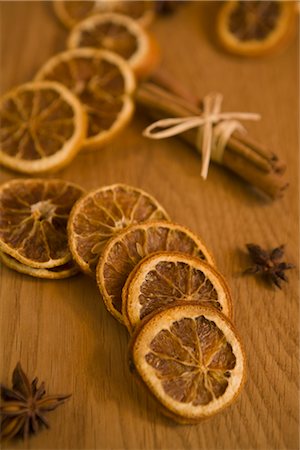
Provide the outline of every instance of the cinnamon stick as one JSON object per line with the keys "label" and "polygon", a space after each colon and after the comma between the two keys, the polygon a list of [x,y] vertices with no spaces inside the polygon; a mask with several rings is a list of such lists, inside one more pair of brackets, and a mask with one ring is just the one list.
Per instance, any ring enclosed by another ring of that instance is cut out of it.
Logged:
{"label": "cinnamon stick", "polygon": [[263,144],[259,143],[254,139],[248,135],[241,136],[239,133],[234,133],[233,136],[234,137],[242,142],[246,146],[250,148],[251,150],[264,158],[269,161],[273,168],[275,172],[279,173],[283,173],[286,169],[286,164],[282,161],[279,160],[278,156],[269,150]]}
{"label": "cinnamon stick", "polygon": [[243,142],[233,135],[230,139],[230,150],[237,153],[238,154],[243,156],[263,171],[267,173],[271,171],[272,170],[272,166],[269,160],[260,157],[259,155],[252,151],[252,149]]}
{"label": "cinnamon stick", "polygon": [[[285,164],[272,152],[248,136],[235,132],[228,141],[221,164],[235,173],[271,198],[276,198],[282,196],[284,191],[288,185],[287,181],[281,176],[285,169]],[[190,97],[181,89],[172,83],[170,90],[165,88],[169,84],[164,78],[165,87],[157,84],[151,80],[142,83],[136,91],[136,100],[139,105],[142,106],[153,119],[159,119],[169,117],[188,117],[192,115],[201,115],[202,111],[198,105],[201,103],[191,95]],[[197,139],[197,130],[193,129],[184,133],[180,136],[195,148]]]}
{"label": "cinnamon stick", "polygon": [[[202,113],[202,110],[195,106],[195,104],[189,104],[186,99],[182,99],[175,95],[154,84],[153,82],[148,82],[143,84],[143,89],[137,94],[140,98],[140,102],[149,107],[166,114],[159,117],[187,117],[191,115],[198,115]],[[231,149],[240,153],[255,164],[266,169],[267,165],[271,170],[274,164],[273,159],[274,154],[270,153],[263,149],[259,149],[262,151],[253,151],[248,144],[247,139],[241,133],[235,132],[228,142],[228,144]],[[256,143],[256,147],[258,148],[258,144]]]}
{"label": "cinnamon stick", "polygon": [[199,99],[195,96],[172,77],[167,73],[161,69],[157,69],[151,76],[151,81],[158,86],[174,94],[180,98],[185,100],[191,105],[198,107],[199,105]]}
{"label": "cinnamon stick", "polygon": [[223,165],[225,167],[232,171],[241,177],[247,182],[254,187],[261,191],[269,197],[273,199],[282,197],[289,184],[287,180],[280,177],[274,172],[265,173],[262,171],[257,170],[255,166],[245,160],[242,156],[238,155],[234,155],[230,152],[224,152]]}

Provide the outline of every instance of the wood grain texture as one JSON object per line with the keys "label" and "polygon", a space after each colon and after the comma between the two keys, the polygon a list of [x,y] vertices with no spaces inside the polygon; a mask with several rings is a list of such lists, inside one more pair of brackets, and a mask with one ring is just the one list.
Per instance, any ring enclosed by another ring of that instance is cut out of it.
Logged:
{"label": "wood grain texture", "polygon": [[[0,380],[8,385],[14,365],[20,360],[27,373],[45,381],[48,393],[73,393],[70,401],[49,416],[51,428],[31,439],[29,445],[31,449],[170,449],[194,450],[295,449],[299,447],[298,426],[299,422],[298,369],[298,269],[299,265],[298,182],[298,46],[296,41],[284,52],[271,58],[241,60],[223,53],[214,43],[213,26],[217,3],[194,2],[180,9],[173,17],[158,20],[152,28],[162,47],[164,68],[200,96],[212,90],[224,92],[226,109],[259,112],[263,118],[260,123],[248,125],[253,136],[266,143],[286,159],[291,186],[282,200],[266,203],[233,175],[213,164],[206,182],[200,180],[200,158],[177,138],[156,143],[142,138],[141,131],[150,122],[140,113],[122,135],[100,152],[81,154],[57,176],[80,184],[87,189],[117,182],[124,182],[144,189],[155,196],[166,208],[174,220],[187,226],[200,235],[214,254],[218,267],[228,280],[234,299],[235,324],[244,342],[248,361],[248,379],[244,390],[238,401],[223,413],[199,425],[179,426],[162,416],[154,403],[130,375],[126,360],[128,337],[126,330],[107,313],[94,281],[82,275],[69,280],[43,281],[20,275],[0,266],[1,354]],[[66,33],[55,18],[50,2],[2,2],[0,6],[1,22],[1,92],[30,79],[46,59],[64,48]],[[241,276],[241,270],[249,264],[244,249],[247,242],[253,242],[269,247],[286,243],[286,259],[298,266],[289,275],[290,281],[281,291],[270,288],[255,278]],[[15,173],[1,169],[0,182],[18,177]],[[24,448],[22,442],[7,448]]]}

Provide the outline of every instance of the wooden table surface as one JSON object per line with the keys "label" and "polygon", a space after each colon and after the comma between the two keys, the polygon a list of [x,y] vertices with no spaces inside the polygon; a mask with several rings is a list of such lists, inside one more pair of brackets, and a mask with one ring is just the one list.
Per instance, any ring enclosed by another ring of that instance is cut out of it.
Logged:
{"label": "wooden table surface", "polygon": [[[220,270],[228,280],[234,300],[234,322],[244,342],[247,357],[248,375],[246,386],[236,403],[222,413],[198,425],[188,426],[178,425],[161,415],[152,400],[132,378],[126,363],[128,336],[127,331],[107,313],[94,281],[83,274],[69,280],[45,281],[21,275],[1,266],[0,302],[1,314],[1,382],[9,384],[12,371],[18,360],[29,375],[45,380],[48,393],[72,393],[71,400],[48,416],[51,427],[30,440],[29,447],[33,449],[185,449],[297,449],[299,409],[297,351],[298,335],[298,259],[299,241],[298,212],[298,67],[296,39],[286,51],[273,57],[254,60],[235,58],[224,53],[215,46],[212,32],[217,3],[194,2],[181,8],[172,17],[157,20],[152,29],[162,46],[164,67],[189,88],[201,96],[210,91],[224,92],[226,109],[258,112],[262,114],[262,122],[248,125],[252,135],[276,150],[287,162],[290,187],[282,200],[268,202],[258,197],[242,182],[219,166],[212,165],[207,182],[200,179],[200,157],[179,140],[174,139],[157,142],[147,140],[140,135],[149,120],[140,114],[119,138],[97,153],[80,154],[67,168],[57,173],[57,177],[76,182],[89,189],[117,182],[123,182],[142,188],[157,197],[169,212],[174,221],[186,225],[201,236],[213,253]],[[67,33],[55,18],[50,2],[7,2],[1,1],[1,92],[31,79],[39,67],[52,55],[64,48]],[[241,277],[241,271],[249,264],[244,247],[250,241],[269,248],[286,243],[286,260],[295,264],[297,268],[289,273],[290,282],[281,290],[270,288],[255,277]],[[1,183],[19,176],[11,172],[1,169]],[[24,448],[21,442],[7,447]]]}

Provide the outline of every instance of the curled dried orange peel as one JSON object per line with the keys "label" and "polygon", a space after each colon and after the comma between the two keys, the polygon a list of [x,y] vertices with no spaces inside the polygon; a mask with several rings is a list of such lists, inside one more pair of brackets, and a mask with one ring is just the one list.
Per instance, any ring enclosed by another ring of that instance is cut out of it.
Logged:
{"label": "curled dried orange peel", "polygon": [[54,1],[53,4],[55,13],[64,26],[68,28],[72,28],[79,22],[90,16],[110,12],[115,12],[129,16],[136,20],[143,26],[147,26],[153,21],[155,14],[155,2],[150,0],[145,1],[129,0],[114,1],[110,0],[79,1],[61,0]]}
{"label": "curled dried orange peel", "polygon": [[296,2],[292,1],[239,1],[234,0],[225,2],[220,8],[217,19],[217,34],[221,45],[230,52],[243,56],[257,56],[269,54],[282,49],[291,39],[295,35],[297,14]]}
{"label": "curled dried orange peel", "polygon": [[[12,180],[0,186],[0,251],[11,256],[5,260],[11,268],[15,260],[19,263],[35,269],[51,269],[59,267],[60,272],[71,269],[71,266],[61,267],[73,259],[68,246],[67,233],[67,223],[70,211],[73,205],[84,192],[80,187],[67,181],[51,179],[21,179],[19,180]],[[20,272],[22,267],[18,266]]]}
{"label": "curled dried orange peel", "polygon": [[29,174],[42,173],[59,169],[68,164],[78,152],[86,137],[87,125],[87,119],[84,109],[78,99],[64,86],[54,82],[32,82],[20,86],[5,94],[0,100],[0,164],[16,171]]}
{"label": "curled dried orange peel", "polygon": [[148,75],[158,65],[159,59],[159,48],[153,36],[147,31],[136,21],[129,16],[113,13],[105,13],[92,16],[79,23],[72,29],[68,39],[68,48],[90,47],[109,50],[119,55],[127,61],[137,77],[142,77]]}
{"label": "curled dried orange peel", "polygon": [[109,312],[118,320],[124,324],[124,319],[122,313],[122,290],[130,273],[142,259],[152,253],[160,251],[166,251],[170,252],[174,251],[186,253],[207,261],[211,264],[214,264],[213,258],[200,238],[183,226],[167,222],[149,222],[141,224],[132,225],[127,228],[108,241],[104,248],[102,256],[99,261],[96,270],[97,282],[105,304]]}
{"label": "curled dried orange peel", "polygon": [[113,237],[122,230],[132,224],[149,221],[168,219],[168,214],[155,198],[141,189],[123,184],[113,184],[115,185],[105,186],[89,193],[82,197],[75,205],[71,213],[68,226],[69,245],[74,258],[83,271],[91,276],[95,276],[95,270],[98,261],[108,240]]}
{"label": "curled dried orange peel", "polygon": [[131,333],[142,319],[152,313],[176,303],[193,302],[216,308],[228,317],[232,317],[232,304],[230,292],[224,279],[215,269],[204,261],[187,254],[172,252],[158,252],[143,259],[128,278],[122,292],[122,315],[128,329]]}
{"label": "curled dried orange peel", "polygon": [[112,52],[90,48],[77,48],[60,53],[50,58],[38,72],[36,76],[36,81],[47,80],[58,82],[64,85],[75,94],[83,105],[88,118],[88,125],[87,136],[83,143],[82,149],[97,149],[109,142],[128,124],[133,114],[134,106],[132,95],[135,88],[135,80],[132,70],[126,61],[118,55]]}
{"label": "curled dried orange peel", "polygon": [[149,316],[140,323],[131,339],[129,351],[129,365],[130,369],[158,402],[163,413],[180,423],[195,423],[210,417],[226,408],[238,397],[244,383],[246,371],[244,351],[240,339],[230,321],[215,309],[188,303],[171,307]]}

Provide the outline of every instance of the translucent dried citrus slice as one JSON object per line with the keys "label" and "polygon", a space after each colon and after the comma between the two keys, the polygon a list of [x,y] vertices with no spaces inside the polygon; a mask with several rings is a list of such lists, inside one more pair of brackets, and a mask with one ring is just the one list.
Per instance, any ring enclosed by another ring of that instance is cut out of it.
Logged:
{"label": "translucent dried citrus slice", "polygon": [[3,264],[12,269],[20,273],[28,275],[36,278],[51,279],[62,279],[70,277],[76,275],[79,271],[77,264],[76,266],[72,260],[63,265],[57,267],[46,269],[48,268],[43,269],[35,268],[21,263],[9,255],[4,253],[0,251],[0,260]]}
{"label": "translucent dried citrus slice", "polygon": [[78,198],[82,195],[83,191],[78,185],[62,180],[44,179],[11,180],[0,187],[0,250],[26,265],[37,268],[50,268],[60,266],[71,260],[71,254],[68,247],[67,232],[66,228],[70,210]]}
{"label": "translucent dried citrus slice", "polygon": [[232,314],[232,305],[230,293],[224,278],[211,266],[198,258],[186,254],[161,252],[147,257],[142,260],[130,274],[123,289],[122,296],[122,314],[124,321],[130,332],[134,329],[143,318],[157,310],[165,308],[179,302],[200,302],[205,306],[214,307],[230,318]]}
{"label": "translucent dried citrus slice", "polygon": [[68,41],[68,48],[89,47],[108,50],[118,54],[127,61],[137,76],[141,77],[149,74],[157,65],[159,61],[159,52],[157,43],[151,35],[137,22],[128,16],[114,13],[108,13],[104,14],[99,14],[88,18],[75,26],[71,32]]}
{"label": "translucent dried citrus slice", "polygon": [[168,215],[156,199],[142,190],[123,184],[114,184],[116,185],[106,186],[91,192],[82,197],[76,204],[72,210],[68,226],[69,242],[70,248],[74,258],[84,272],[94,276],[97,263],[105,245],[109,239],[121,230],[132,224],[154,220],[168,219]]}
{"label": "translucent dried citrus slice", "polygon": [[4,95],[0,101],[0,164],[17,171],[30,174],[39,173],[50,171],[63,167],[74,157],[79,150],[85,138],[87,129],[87,121],[85,112],[81,104],[75,96],[65,86],[52,82],[36,82],[22,85]]}
{"label": "translucent dried citrus slice", "polygon": [[57,16],[66,28],[71,28],[79,22],[88,17],[95,14],[110,12],[115,12],[127,15],[138,21],[141,25],[146,26],[150,24],[154,17],[154,1],[144,1],[108,0],[97,0],[91,1],[87,0],[81,1],[57,0],[59,1],[54,1],[54,9]]}
{"label": "translucent dried citrus slice", "polygon": [[70,89],[80,100],[85,107],[88,118],[88,126],[87,137],[83,144],[83,148],[97,149],[109,141],[124,128],[132,116],[134,105],[131,96],[135,87],[134,75],[128,63],[119,56],[109,51],[89,48],[80,48],[67,51],[56,55],[46,62],[35,77],[39,80],[53,80],[61,83]]}
{"label": "translucent dried citrus slice", "polygon": [[267,54],[281,48],[290,40],[296,29],[296,9],[294,1],[254,1],[228,1],[223,4],[220,9],[217,22],[217,31],[220,43],[229,51],[240,55],[251,56],[257,56]]}
{"label": "translucent dried citrus slice", "polygon": [[214,309],[192,304],[185,304],[163,310],[151,316],[150,320],[145,319],[134,335],[130,346],[129,357],[130,367],[160,404],[164,413],[180,423],[194,423],[211,416],[221,411],[235,400],[241,391],[242,386],[245,380],[245,359],[240,340],[231,324],[225,316]]}
{"label": "translucent dried citrus slice", "polygon": [[198,237],[185,227],[171,223],[158,222],[140,224],[129,227],[110,240],[105,247],[103,254],[97,266],[96,272],[98,285],[107,308],[117,320],[124,324],[122,313],[122,290],[125,284],[127,277],[134,268],[146,255],[160,251],[166,251],[170,252],[175,251],[189,254],[205,260],[213,265],[214,263],[213,259],[209,252],[203,243]]}

